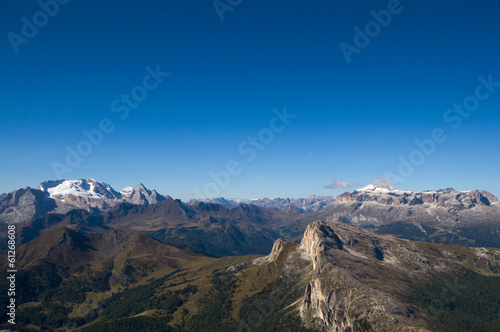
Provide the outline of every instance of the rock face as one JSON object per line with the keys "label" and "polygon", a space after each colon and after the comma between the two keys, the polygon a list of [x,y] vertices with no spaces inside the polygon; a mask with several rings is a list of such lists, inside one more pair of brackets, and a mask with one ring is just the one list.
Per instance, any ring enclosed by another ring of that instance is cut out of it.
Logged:
{"label": "rock face", "polygon": [[343,243],[331,228],[319,221],[317,221],[306,228],[301,243],[307,254],[309,254],[313,263],[313,268],[316,272],[325,262],[325,258],[324,253],[333,248],[340,250],[343,250]]}
{"label": "rock face", "polygon": [[147,205],[154,204],[166,200],[166,196],[161,195],[155,190],[148,190],[142,183],[137,185],[133,188],[131,187],[127,187],[121,190],[122,198],[126,201],[133,203],[131,204],[143,205]]}
{"label": "rock face", "polygon": [[56,201],[49,198],[41,191],[29,188],[19,189],[7,194],[0,195],[0,223],[21,223],[38,217],[56,208]]}
{"label": "rock face", "polygon": [[[313,263],[313,271],[305,289],[300,311],[303,321],[318,330],[342,332],[363,330],[370,331],[429,331],[429,317],[413,304],[407,303],[407,298],[400,295],[410,291],[414,282],[425,282],[426,278],[461,269],[464,258],[459,251],[455,252],[443,250],[436,245],[430,247],[422,243],[416,243],[391,237],[378,236],[364,230],[340,223],[325,223],[318,221],[308,225],[299,248],[309,255]],[[474,268],[486,273],[499,274],[500,260],[500,250],[484,249],[467,249],[469,254],[475,257],[477,264]],[[482,259],[488,262],[478,263]]]}

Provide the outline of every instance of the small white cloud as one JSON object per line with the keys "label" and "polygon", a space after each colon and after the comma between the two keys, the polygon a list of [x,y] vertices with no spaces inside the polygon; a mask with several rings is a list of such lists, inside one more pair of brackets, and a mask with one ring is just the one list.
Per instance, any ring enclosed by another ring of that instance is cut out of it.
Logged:
{"label": "small white cloud", "polygon": [[392,184],[392,180],[386,177],[383,177],[379,178],[373,179],[373,183],[374,185],[387,186],[391,186]]}
{"label": "small white cloud", "polygon": [[356,184],[352,185],[345,181],[335,179],[332,184],[331,184],[324,186],[324,187],[328,189],[343,188],[358,187],[362,186],[358,183],[354,183]]}

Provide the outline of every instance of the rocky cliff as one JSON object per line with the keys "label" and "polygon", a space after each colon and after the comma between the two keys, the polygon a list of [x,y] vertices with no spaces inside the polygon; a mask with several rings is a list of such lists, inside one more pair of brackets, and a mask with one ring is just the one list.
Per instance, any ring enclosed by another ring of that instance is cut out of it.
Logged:
{"label": "rocky cliff", "polygon": [[429,323],[431,319],[426,312],[409,301],[403,294],[411,293],[412,285],[425,281],[431,276],[437,276],[461,270],[466,262],[473,262],[474,269],[482,273],[500,275],[500,250],[488,249],[466,249],[468,260],[455,248],[447,248],[421,243],[417,243],[388,236],[378,236],[360,229],[340,223],[325,223],[318,221],[308,226],[301,241],[300,250],[304,250],[313,262],[313,272],[306,287],[300,309],[303,321],[319,330],[341,332],[366,330],[367,331],[430,331]]}
{"label": "rocky cliff", "polygon": [[38,190],[29,188],[15,190],[10,193],[0,195],[0,223],[21,223],[38,217],[50,211],[54,210],[57,206],[56,201],[48,197],[42,192]]}
{"label": "rocky cliff", "polygon": [[361,202],[374,202],[387,205],[403,205],[414,206],[426,204],[436,207],[446,208],[459,210],[464,209],[470,209],[477,206],[489,206],[499,201],[496,197],[490,193],[482,190],[458,191],[450,188],[433,191],[415,192],[398,190],[387,186],[369,186],[362,189],[351,192],[346,192],[338,196],[337,199],[340,202],[350,202],[354,201]]}

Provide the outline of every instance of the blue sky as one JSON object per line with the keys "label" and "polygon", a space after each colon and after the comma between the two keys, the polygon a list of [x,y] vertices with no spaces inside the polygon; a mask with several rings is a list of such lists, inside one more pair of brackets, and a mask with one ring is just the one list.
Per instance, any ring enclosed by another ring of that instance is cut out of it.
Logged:
{"label": "blue sky", "polygon": [[[352,188],[325,189],[335,180],[365,185],[385,176],[398,177],[395,188],[420,190],[452,187],[459,190],[484,189],[500,196],[499,154],[500,94],[500,47],[498,41],[500,3],[485,2],[412,0],[398,1],[226,1],[217,2],[223,21],[211,1],[67,1],[63,4],[42,0],[54,14],[50,18],[36,1],[5,1],[0,4],[1,40],[0,159],[0,192],[9,192],[19,187],[34,186],[45,180],[59,178],[73,179],[90,177],[109,183],[116,189],[139,183],[185,201],[197,196],[254,197],[305,197],[311,195],[335,195]],[[368,45],[359,44],[349,63],[340,48],[341,42],[356,47],[354,27],[371,35]],[[441,129],[447,140],[424,152],[414,142],[430,140],[435,129]],[[82,132],[97,132],[102,121],[115,130],[95,136],[95,145]],[[375,22],[372,12],[388,11],[391,18],[385,26]],[[77,152],[78,145],[84,153],[70,166],[67,161],[68,147]],[[446,111],[466,101],[474,111],[460,113]],[[138,99],[128,106],[122,97],[134,94]],[[285,122],[274,118],[285,109],[289,117]],[[38,23],[36,34],[23,25]],[[402,166],[400,156],[410,163],[411,172]],[[478,76],[494,82],[486,88]],[[151,72],[165,73],[156,81]],[[478,88],[481,98],[474,97]]]}

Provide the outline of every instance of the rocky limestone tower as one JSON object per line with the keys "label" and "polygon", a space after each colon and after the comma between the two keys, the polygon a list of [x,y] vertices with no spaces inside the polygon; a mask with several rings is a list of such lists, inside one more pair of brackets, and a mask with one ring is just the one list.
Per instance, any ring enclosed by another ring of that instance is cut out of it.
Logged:
{"label": "rocky limestone tower", "polygon": [[[313,267],[312,275],[306,287],[300,310],[301,319],[308,325],[323,331],[348,332],[365,330],[374,331],[429,331],[426,327],[426,323],[419,317],[414,316],[412,311],[393,294],[394,290],[401,285],[399,278],[399,272],[394,271],[392,266],[386,266],[373,249],[375,244],[385,246],[380,237],[361,230],[359,234],[344,231],[346,226],[336,225],[343,228],[337,232],[331,226],[320,221],[316,221],[308,226],[302,239],[300,248],[311,258]],[[356,251],[362,248],[371,248],[369,256],[364,252]],[[383,276],[374,276],[372,271],[379,271]],[[375,280],[382,286],[378,288],[373,286]],[[357,243],[354,247],[344,243]],[[388,281],[395,281],[394,286]],[[342,241],[343,236],[346,240]]]}
{"label": "rocky limestone tower", "polygon": [[332,229],[321,221],[315,221],[307,227],[302,238],[301,245],[310,256],[313,263],[313,268],[316,272],[325,262],[324,252],[333,248],[341,250],[343,249],[343,242]]}
{"label": "rocky limestone tower", "polygon": [[285,242],[281,237],[274,242],[273,247],[270,254],[267,257],[268,262],[275,261],[283,250]]}

